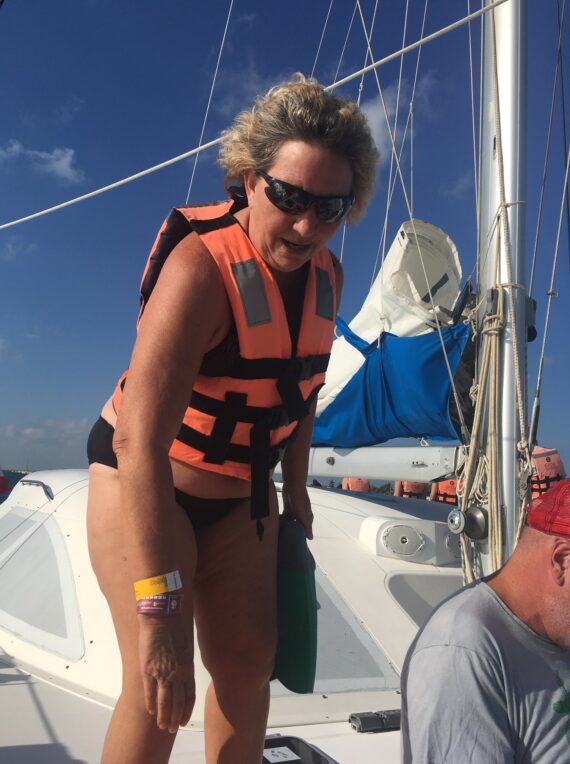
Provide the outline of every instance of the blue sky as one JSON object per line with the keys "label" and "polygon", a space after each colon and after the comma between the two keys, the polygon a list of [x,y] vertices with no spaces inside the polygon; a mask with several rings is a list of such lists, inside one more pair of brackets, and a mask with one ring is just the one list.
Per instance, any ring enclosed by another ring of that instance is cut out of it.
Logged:
{"label": "blue sky", "polygon": [[[0,11],[0,224],[54,205],[187,151],[197,145],[230,2],[216,0],[205,5],[182,0],[127,2],[123,0],[6,0]],[[85,442],[90,426],[128,361],[135,335],[139,279],[157,229],[171,208],[185,202],[193,160],[186,161],[79,205],[0,232],[0,464],[5,467],[36,468],[85,466]],[[414,215],[446,229],[458,247],[465,275],[474,268],[475,228],[467,27],[423,47],[414,114]],[[275,2],[235,1],[204,138],[211,141],[239,110],[250,105],[255,94],[297,71],[311,74],[330,0]],[[529,140],[527,252],[532,253],[557,35],[554,0],[530,0]],[[368,292],[383,219],[390,158],[373,75],[366,76],[361,102],[368,110],[383,156],[377,195],[364,222],[347,233],[344,254],[346,285],[341,314],[350,321]],[[558,447],[570,467],[570,414],[563,391],[570,371],[567,335],[569,279],[567,237],[564,233],[546,362],[540,439],[545,445]],[[536,294],[541,336],[563,178],[560,126],[555,128]],[[335,0],[314,74],[326,85],[334,80],[354,5]],[[401,47],[405,2],[379,3],[380,7],[371,43],[376,60]],[[212,151],[200,156],[190,199],[194,202],[223,197],[222,176]],[[427,11],[426,35],[467,14],[467,3],[432,0]],[[364,65],[366,47],[358,17],[353,25],[339,70],[342,77]],[[392,112],[396,102],[399,62],[380,68],[380,78]],[[417,53],[405,56],[400,121],[406,118]],[[406,43],[419,39],[425,0],[411,0]],[[406,215],[399,190],[389,220],[389,242]],[[532,391],[538,342],[529,347],[530,387]],[[356,98],[357,81],[340,92]],[[372,16],[373,2],[362,2],[367,20]],[[409,140],[403,156],[409,164]]]}

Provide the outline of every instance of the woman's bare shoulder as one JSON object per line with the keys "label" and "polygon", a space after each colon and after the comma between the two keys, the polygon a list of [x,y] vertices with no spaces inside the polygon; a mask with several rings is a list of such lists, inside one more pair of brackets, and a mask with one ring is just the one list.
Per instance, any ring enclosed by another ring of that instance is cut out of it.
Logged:
{"label": "woman's bare shoulder", "polygon": [[179,277],[189,284],[204,282],[210,284],[212,288],[220,287],[224,291],[223,281],[215,261],[202,241],[196,233],[191,233],[182,239],[172,251],[165,263],[163,270],[173,271]]}
{"label": "woman's bare shoulder", "polygon": [[228,331],[231,320],[231,310],[222,277],[214,260],[196,233],[190,233],[172,251],[165,262],[142,319],[141,324],[151,316],[159,316],[159,322],[164,323],[160,316],[168,312],[170,321],[182,327],[186,325],[200,326],[213,337],[213,342],[223,338]]}

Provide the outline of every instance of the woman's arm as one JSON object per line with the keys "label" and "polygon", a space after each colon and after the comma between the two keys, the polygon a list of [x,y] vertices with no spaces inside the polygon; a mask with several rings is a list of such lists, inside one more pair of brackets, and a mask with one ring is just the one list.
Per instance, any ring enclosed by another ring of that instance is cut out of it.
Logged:
{"label": "woman's arm", "polygon": [[[216,265],[196,236],[189,236],[175,248],[166,262],[141,320],[118,418],[113,444],[117,456],[126,554],[133,582],[178,570],[182,562],[176,556],[173,525],[175,509],[173,480],[168,454],[172,441],[177,434],[190,397],[191,390],[206,350],[221,339],[229,324],[230,313],[224,286]],[[173,730],[189,716],[193,699],[193,636],[184,625],[187,619],[139,615],[139,654],[148,711],[156,713],[159,726]],[[181,581],[186,597],[192,597],[192,581]],[[191,691],[182,690],[181,686],[191,687]]]}
{"label": "woman's arm", "polygon": [[113,444],[117,455],[123,508],[129,547],[128,551],[133,581],[166,572],[174,563],[169,533],[169,514],[174,501],[173,483],[168,453],[173,440],[178,433],[191,391],[205,352],[222,337],[229,324],[230,310],[222,280],[215,263],[196,237],[190,236],[178,245],[167,260],[141,320],[119,414]]}

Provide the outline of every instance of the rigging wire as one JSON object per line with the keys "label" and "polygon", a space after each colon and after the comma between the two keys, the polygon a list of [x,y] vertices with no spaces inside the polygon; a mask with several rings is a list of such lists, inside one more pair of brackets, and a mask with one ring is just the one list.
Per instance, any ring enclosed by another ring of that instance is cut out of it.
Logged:
{"label": "rigging wire", "polygon": [[[207,104],[198,144],[198,148],[201,147],[208,118],[214,90],[220,65],[222,55],[230,21],[234,0],[230,0],[229,7],[221,43],[220,46]],[[188,205],[190,197],[199,157],[199,153],[196,152],[193,167],[186,197],[186,205]]]}
{"label": "rigging wire", "polygon": [[[402,158],[405,145],[405,141],[409,128],[412,129],[413,111],[413,107],[415,100],[415,96],[419,74],[419,67],[422,49],[420,45],[416,59],[416,65],[408,115],[404,129],[400,145],[399,160]],[[380,258],[380,254],[383,250],[383,243],[387,234],[386,220],[385,222],[378,246],[370,284],[371,287],[376,277]],[[394,176],[388,198],[388,205],[391,206],[397,180],[397,176]],[[421,31],[421,36],[423,36],[426,20],[429,0],[425,0],[424,10]],[[413,211],[413,166],[411,166],[411,172],[412,180],[410,188],[411,207]],[[411,134],[410,141],[413,148],[413,136]],[[382,262],[384,261],[384,257],[382,257]]]}
{"label": "rigging wire", "polygon": [[[220,143],[220,137],[152,167],[100,188],[46,209],[0,225],[0,231],[54,212],[124,185],[206,150]],[[403,55],[454,30],[476,18],[509,1],[510,0],[495,0],[494,2],[479,10],[395,52],[340,80],[336,80],[325,89],[330,90],[335,89],[370,71],[374,71],[378,68]]]}
{"label": "rigging wire", "polygon": [[[468,36],[470,83],[471,111],[472,123],[473,166],[474,176],[474,184],[476,208],[476,220],[477,242],[479,238],[478,234],[479,226],[480,198],[479,191],[477,162],[478,148],[476,136],[476,110],[475,106],[473,53],[472,48],[472,36],[471,23],[467,24]],[[467,11],[469,16],[470,10],[470,0],[467,0]]]}
{"label": "rigging wire", "polygon": [[[334,78],[336,82],[340,70],[352,28],[356,13],[358,0],[356,0],[350,22],[349,23],[343,46],[340,54],[338,63]],[[347,228],[345,223],[342,228],[342,233],[339,257],[339,262],[343,262],[344,251],[346,238]],[[335,335],[336,333],[336,326],[335,328]],[[367,59],[365,59],[366,64]]]}
{"label": "rigging wire", "polygon": [[[562,54],[562,48],[560,45],[559,52],[560,69],[561,91],[562,127],[563,135],[563,155],[566,155],[568,149],[567,130],[566,109],[565,96],[564,73]],[[570,266],[570,200],[567,195],[566,202],[566,213],[568,248],[569,264]],[[557,17],[559,29],[560,29],[561,25],[559,0],[557,0]]]}
{"label": "rigging wire", "polygon": [[[481,260],[481,242],[480,219],[481,204],[480,197],[480,178],[481,172],[478,162],[478,156],[480,161],[479,148],[481,144],[482,124],[482,112],[480,108],[477,132],[476,116],[473,55],[472,26],[469,22],[468,27],[469,55],[470,87],[472,127],[473,163],[474,188],[476,213],[475,225],[476,237],[475,250],[476,256],[474,264],[466,280],[476,282],[476,290],[478,289],[479,271]],[[479,98],[478,103],[482,104],[483,90],[483,29],[482,29],[484,17],[481,17],[480,22],[481,26],[479,36]],[[475,356],[474,376],[478,379],[478,370],[480,353],[476,349]],[[476,348],[478,348],[479,338],[478,333],[474,331],[473,338]],[[467,0],[467,11],[470,15],[470,0]],[[477,315],[479,305],[476,310],[472,315]],[[480,0],[482,5],[485,0]],[[475,326],[475,322],[471,323]]]}
{"label": "rigging wire", "polygon": [[[399,105],[403,72],[404,55],[400,59],[400,62],[397,93],[395,109],[393,134],[395,143],[397,138],[397,133],[399,110]],[[405,42],[409,9],[409,0],[406,0],[406,7],[404,16],[404,20],[402,40],[402,47],[405,47]],[[389,190],[394,172],[394,152],[392,151],[390,155],[390,166],[388,178],[388,188]],[[387,233],[388,227],[388,222],[391,205],[389,204],[387,198],[384,223],[384,229]],[[385,259],[387,235],[383,237],[382,260],[383,264]],[[413,218],[412,203],[410,200],[410,218]],[[410,192],[410,199],[412,198]]]}
{"label": "rigging wire", "polygon": [[561,53],[561,46],[563,30],[566,0],[564,0],[562,15],[562,21],[558,16],[559,24],[559,29],[557,49],[555,59],[554,75],[553,80],[547,137],[543,171],[540,193],[537,219],[531,269],[531,273],[529,283],[529,295],[532,296],[534,283],[535,269],[537,260],[539,239],[542,221],[544,199],[550,152],[557,86],[562,64]]}
{"label": "rigging wire", "polygon": [[330,0],[329,6],[326,18],[323,27],[318,47],[311,72],[310,77],[314,77],[314,74],[316,69],[317,63],[326,31],[329,19],[334,2],[334,0]]}
{"label": "rigging wire", "polygon": [[[356,0],[356,8],[358,9],[366,41],[371,39],[376,19],[379,2],[379,0],[376,0],[369,31],[367,30],[360,1],[361,0]],[[360,79],[358,90],[357,103],[360,107],[364,85],[364,72]],[[364,65],[366,67],[368,60],[374,60],[369,47],[367,44],[365,56]]]}
{"label": "rigging wire", "polygon": [[[478,102],[480,106],[479,111],[478,140],[477,144],[479,149],[478,154],[478,176],[477,197],[480,203],[481,193],[482,159],[480,148],[482,144],[483,126],[483,110],[480,105],[483,103],[484,59],[484,49],[483,45],[484,35],[484,16],[480,18],[479,40],[479,97]],[[477,269],[476,276],[476,287],[479,291],[481,261],[482,263],[482,236],[480,214],[476,223],[476,234],[477,236],[475,268]],[[479,360],[480,354],[478,346],[479,340],[478,336],[475,336],[475,344],[476,348],[475,357],[475,376],[479,379]],[[486,251],[484,260],[485,264],[488,256]],[[483,7],[484,0],[481,0],[481,7]]]}
{"label": "rigging wire", "polygon": [[[414,236],[418,249],[419,258],[430,300],[435,326],[437,331],[452,392],[461,424],[461,431],[462,439],[466,444],[469,440],[469,435],[463,415],[455,383],[451,369],[441,329],[441,324],[438,316],[421,249],[415,226],[415,222],[411,216],[410,203],[402,170],[392,132],[387,107],[377,70],[373,69],[389,136],[393,154],[396,160],[396,166],[400,181]],[[371,58],[373,59],[371,43],[363,22],[364,29]]]}
{"label": "rigging wire", "polygon": [[557,294],[554,288],[555,276],[558,258],[562,225],[565,204],[568,202],[568,183],[570,163],[570,149],[567,156],[565,174],[555,248],[549,289],[547,293],[548,296],[544,329],[541,352],[539,360],[536,389],[529,435],[529,448],[532,449],[536,442],[536,438],[540,405],[539,405],[542,381],[547,336],[548,332],[552,300]]}
{"label": "rigging wire", "polygon": [[73,205],[127,184],[192,156],[216,145],[220,142],[219,137],[199,147],[193,149],[128,177],[67,201],[43,210],[10,222],[6,223],[0,225],[0,230],[6,229],[54,212],[67,207]]}
{"label": "rigging wire", "polygon": [[499,6],[511,0],[495,0],[483,8],[429,35],[420,39],[397,51],[342,79],[337,81],[327,89],[335,88],[345,84],[362,75],[372,71],[409,52],[448,33],[493,10]]}
{"label": "rigging wire", "polygon": [[[410,206],[413,218],[414,206],[414,140],[415,136],[414,129],[414,105],[413,101],[410,101],[408,113],[409,114],[410,130]],[[405,144],[402,140],[402,146]]]}
{"label": "rigging wire", "polygon": [[[340,244],[339,260],[342,264],[343,260],[347,233],[347,225],[345,222],[342,227],[341,246]],[[363,91],[364,75],[362,75],[358,87],[357,104],[360,106]],[[379,1],[380,0],[376,0],[370,26],[370,35],[371,35],[374,27]],[[355,13],[358,8],[362,19],[362,10],[360,4],[360,0],[356,0],[355,9]],[[366,66],[370,56],[370,53],[367,46],[365,55],[364,66]],[[351,25],[354,18],[354,13],[351,21]]]}
{"label": "rigging wire", "polygon": [[[351,19],[347,31],[337,67],[333,80],[333,84],[336,83],[342,63],[348,42],[356,14],[357,6],[355,2]],[[330,87],[334,87],[334,84],[333,85]]]}

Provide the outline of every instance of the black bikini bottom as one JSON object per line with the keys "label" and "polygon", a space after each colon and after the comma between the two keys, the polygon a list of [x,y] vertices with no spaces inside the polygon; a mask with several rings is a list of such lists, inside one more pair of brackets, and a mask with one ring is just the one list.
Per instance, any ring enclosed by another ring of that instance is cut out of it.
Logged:
{"label": "black bikini bottom", "polygon": [[[236,498],[203,498],[190,495],[175,488],[175,499],[177,503],[186,513],[195,529],[200,529],[211,525],[228,514],[239,504],[244,501],[244,497]],[[100,416],[92,428],[88,438],[87,447],[87,452],[89,464],[97,463],[117,469],[117,459],[112,447],[114,428]]]}

